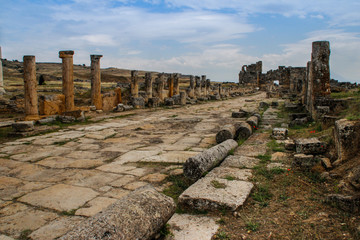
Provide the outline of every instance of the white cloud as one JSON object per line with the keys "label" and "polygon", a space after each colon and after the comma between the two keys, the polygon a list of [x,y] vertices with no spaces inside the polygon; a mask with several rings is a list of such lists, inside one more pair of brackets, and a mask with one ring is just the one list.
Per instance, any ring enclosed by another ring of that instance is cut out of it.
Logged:
{"label": "white cloud", "polygon": [[115,45],[115,41],[113,40],[112,36],[105,34],[95,34],[93,35],[84,35],[80,36],[70,37],[70,40],[77,41],[83,41],[91,45],[102,46],[113,46]]}

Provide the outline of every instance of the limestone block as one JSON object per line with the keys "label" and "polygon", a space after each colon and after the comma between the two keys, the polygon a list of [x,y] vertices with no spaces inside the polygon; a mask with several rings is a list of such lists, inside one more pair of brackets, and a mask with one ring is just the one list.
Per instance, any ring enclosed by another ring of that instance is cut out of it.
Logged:
{"label": "limestone block", "polygon": [[240,112],[232,112],[232,118],[243,118],[247,116],[247,113],[243,111],[238,111]]}
{"label": "limestone block", "polygon": [[227,156],[229,151],[237,147],[238,143],[231,139],[230,139],[221,143],[194,156],[189,158],[185,163],[183,167],[185,176],[193,180],[199,179],[205,172],[211,169],[219,163]]}
{"label": "limestone block", "polygon": [[235,130],[236,130],[235,135],[235,139],[246,139],[251,136],[251,135],[253,131],[252,127],[246,122],[238,122],[234,124]]}
{"label": "limestone block", "polygon": [[230,124],[226,125],[224,125],[221,129],[216,135],[216,140],[217,144],[221,143],[229,139],[234,139],[235,137],[236,130],[234,126]]}
{"label": "limestone block", "polygon": [[164,100],[164,104],[167,106],[173,106],[175,103],[173,98],[165,98]]}
{"label": "limestone block", "polygon": [[151,97],[153,98],[149,98],[148,101],[148,107],[152,108],[154,107],[158,107],[160,104],[160,98],[156,97]]}
{"label": "limestone block", "polygon": [[144,108],[145,106],[145,102],[144,98],[140,97],[133,97],[131,100],[131,102],[135,109]]}
{"label": "limestone block", "polygon": [[256,158],[238,155],[231,155],[225,158],[225,159],[220,166],[223,167],[228,167],[241,168],[252,168],[259,164],[260,160]]}
{"label": "limestone block", "polygon": [[309,169],[316,165],[318,163],[315,160],[313,155],[300,154],[296,154],[295,156],[294,154],[294,159],[292,163],[293,168],[294,167],[298,167],[304,169]]}
{"label": "limestone block", "polygon": [[175,211],[175,204],[172,199],[158,192],[153,188],[149,186],[146,186],[135,191],[117,201],[102,212],[84,221],[60,239],[64,240],[77,239],[81,240],[90,239],[127,239],[131,240],[136,239],[151,239],[171,217]]}
{"label": "limestone block", "polygon": [[284,128],[274,128],[272,132],[271,138],[272,137],[273,139],[280,140],[285,140],[287,137],[288,133],[288,129]]}
{"label": "limestone block", "polygon": [[208,177],[204,177],[191,186],[182,193],[179,198],[179,204],[193,209],[202,210],[212,210],[221,209],[225,208],[234,211],[244,203],[248,197],[253,187],[252,183],[245,181],[232,180],[232,181],[220,178]]}
{"label": "limestone block", "polygon": [[284,141],[284,146],[286,150],[291,150],[291,151],[295,150],[295,144],[294,140],[289,139]]}
{"label": "limestone block", "polygon": [[327,148],[326,143],[320,141],[316,138],[311,138],[307,139],[299,139],[295,140],[296,149],[296,153],[311,154],[317,155],[325,152]]}
{"label": "limestone block", "polygon": [[338,156],[338,160],[334,163],[338,163],[345,160],[350,159],[355,156],[358,152],[360,147],[360,121],[351,121],[344,119],[342,119],[335,122],[335,128],[334,132],[335,138],[335,144]]}
{"label": "limestone block", "polygon": [[15,132],[26,132],[33,131],[34,129],[34,122],[32,121],[22,121],[20,122],[16,122],[12,124],[12,128],[13,128]]}
{"label": "limestone block", "polygon": [[308,123],[308,118],[306,117],[302,118],[297,118],[291,121],[289,125],[290,127],[297,126],[303,126]]}

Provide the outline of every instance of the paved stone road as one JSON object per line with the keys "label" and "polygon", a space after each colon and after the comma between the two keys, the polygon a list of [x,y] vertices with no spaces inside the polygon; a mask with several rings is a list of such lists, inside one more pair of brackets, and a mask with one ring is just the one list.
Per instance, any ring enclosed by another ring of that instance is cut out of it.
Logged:
{"label": "paved stone road", "polygon": [[[0,145],[0,233],[16,238],[25,230],[32,230],[31,237],[35,239],[51,239],[61,236],[71,228],[86,217],[92,216],[125,195],[139,187],[151,183],[160,191],[169,185],[163,181],[169,174],[181,174],[182,163],[186,161],[188,157],[195,155],[215,143],[215,135],[221,126],[235,120],[230,117],[232,111],[237,111],[240,107],[251,108],[257,107],[260,100],[265,99],[265,93],[257,95],[172,109],[148,110],[139,110],[133,115],[122,118],[111,118],[98,123],[84,126],[73,126],[61,131],[40,136],[26,138]],[[155,165],[151,162],[169,163],[166,165]],[[257,100],[253,102],[245,102],[245,98]]]}

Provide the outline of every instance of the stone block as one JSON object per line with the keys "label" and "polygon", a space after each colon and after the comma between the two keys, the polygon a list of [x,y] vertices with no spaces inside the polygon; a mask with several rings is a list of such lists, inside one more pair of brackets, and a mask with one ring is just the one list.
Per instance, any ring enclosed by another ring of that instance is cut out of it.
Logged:
{"label": "stone block", "polygon": [[308,114],[306,113],[289,113],[289,117],[290,121],[294,120],[298,118],[303,118],[308,117]]}
{"label": "stone block", "polygon": [[144,108],[145,106],[145,101],[143,97],[134,97],[132,98],[131,99],[131,103],[135,109],[137,109]]}
{"label": "stone block", "polygon": [[299,167],[299,168],[307,170],[311,168],[317,164],[317,161],[315,160],[313,155],[300,154],[296,154],[295,156],[294,154],[294,159],[292,163],[292,166],[295,167]]}
{"label": "stone block", "polygon": [[175,102],[173,98],[165,98],[164,100],[164,104],[167,106],[172,106],[176,103]]}
{"label": "stone block", "polygon": [[360,197],[358,196],[352,196],[337,194],[331,194],[326,197],[326,202],[336,206],[344,211],[352,213],[359,213],[360,209]]}
{"label": "stone block", "polygon": [[251,136],[251,135],[253,131],[252,127],[246,122],[238,122],[234,124],[235,130],[236,130],[235,135],[235,139],[246,139]]}
{"label": "stone block", "polygon": [[275,128],[272,131],[272,135],[270,136],[274,139],[279,140],[286,140],[288,135],[288,129],[284,128]]}
{"label": "stone block", "polygon": [[320,158],[321,161],[323,166],[326,168],[324,169],[331,169],[332,167],[332,166],[331,162],[329,158]]}
{"label": "stone block", "polygon": [[270,105],[266,102],[260,102],[259,107],[260,108],[268,108],[269,106]]}
{"label": "stone block", "polygon": [[152,108],[157,107],[160,105],[160,98],[156,97],[151,97],[153,98],[149,98],[148,101],[148,107]]}
{"label": "stone block", "polygon": [[279,105],[279,103],[274,101],[271,102],[271,107],[278,107]]}
{"label": "stone block", "polygon": [[19,122],[16,122],[11,125],[13,130],[16,132],[26,132],[33,131],[34,129],[34,122],[32,121],[23,121]]}
{"label": "stone block", "polygon": [[289,125],[290,127],[299,126],[303,126],[307,124],[308,122],[308,118],[306,117],[302,118],[297,118],[291,121]]}
{"label": "stone block", "polygon": [[174,213],[176,207],[173,199],[158,192],[152,187],[148,186],[139,189],[127,195],[108,207],[107,209],[84,221],[60,239],[65,240],[76,239],[80,240],[93,239],[122,239],[126,240],[141,239],[150,239],[156,235],[162,227],[171,217]]}
{"label": "stone block", "polygon": [[326,151],[327,147],[326,143],[324,142],[319,141],[317,138],[310,138],[306,139],[299,139],[295,140],[296,149],[296,153],[311,154],[318,155],[323,153]]}
{"label": "stone block", "polygon": [[359,151],[360,145],[360,121],[351,121],[344,119],[342,119],[335,122],[335,127],[334,131],[335,143],[336,148],[338,157],[337,161],[334,163],[335,165],[342,161],[350,159],[356,155]]}
{"label": "stone block", "polygon": [[240,112],[232,112],[232,118],[242,118],[247,117],[247,113],[243,111],[238,111]]}
{"label": "stone block", "polygon": [[290,140],[285,140],[284,145],[285,149],[288,150],[292,151],[295,150],[295,144],[294,140],[288,139]]}

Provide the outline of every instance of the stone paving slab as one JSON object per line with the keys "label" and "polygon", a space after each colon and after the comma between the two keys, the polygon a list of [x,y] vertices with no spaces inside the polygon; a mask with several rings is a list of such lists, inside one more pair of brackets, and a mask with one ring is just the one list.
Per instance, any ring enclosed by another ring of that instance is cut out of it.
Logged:
{"label": "stone paving slab", "polygon": [[85,207],[78,209],[75,213],[75,215],[86,216],[88,217],[93,216],[110,205],[117,201],[117,199],[104,197],[98,197],[88,202]]}
{"label": "stone paving slab", "polygon": [[61,168],[59,169],[68,168],[72,168],[91,169],[100,166],[103,164],[103,160],[93,159],[76,159],[69,157],[50,157],[45,159],[38,162],[39,165],[52,168]]}
{"label": "stone paving slab", "polygon": [[186,162],[187,159],[194,156],[198,154],[200,152],[188,151],[170,151],[168,152],[161,152],[161,154],[145,158],[139,161],[142,162],[157,162],[176,163],[182,163]]}
{"label": "stone paving slab", "polygon": [[252,175],[251,170],[247,169],[240,169],[225,167],[218,167],[216,168],[215,168],[210,172],[206,175],[206,177],[221,178],[229,180],[241,180],[245,181],[249,179]]}
{"label": "stone paving slab", "polygon": [[30,193],[20,198],[19,201],[35,206],[43,207],[53,209],[59,211],[69,211],[78,208],[84,204],[88,201],[96,197],[98,193],[88,188],[78,187],[62,184],[58,184],[42,190]]}
{"label": "stone paving slab", "polygon": [[236,180],[230,181],[222,178],[204,177],[191,186],[182,193],[179,198],[179,204],[193,208],[191,209],[204,210],[210,210],[219,209],[225,207],[233,211],[235,211],[238,207],[242,206],[245,201],[248,197],[253,187],[252,183],[245,181],[240,181]]}
{"label": "stone paving slab", "polygon": [[209,217],[192,215],[184,214],[174,214],[168,222],[172,235],[166,238],[166,240],[211,240],[219,228],[219,226],[216,222],[216,219]]}
{"label": "stone paving slab", "polygon": [[246,168],[250,169],[254,167],[259,164],[260,160],[256,158],[252,157],[243,156],[239,155],[230,155],[222,162],[221,167],[229,167],[242,168]]}

